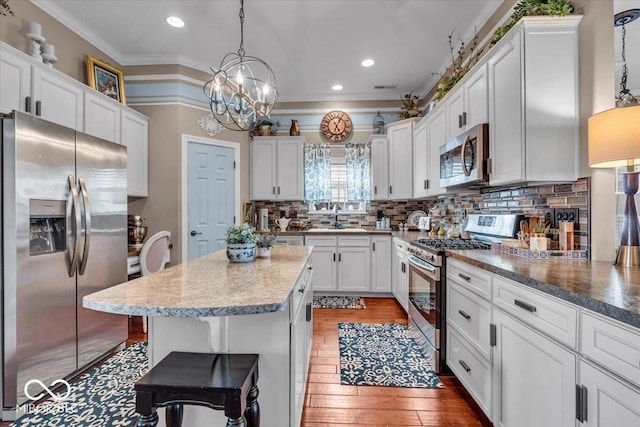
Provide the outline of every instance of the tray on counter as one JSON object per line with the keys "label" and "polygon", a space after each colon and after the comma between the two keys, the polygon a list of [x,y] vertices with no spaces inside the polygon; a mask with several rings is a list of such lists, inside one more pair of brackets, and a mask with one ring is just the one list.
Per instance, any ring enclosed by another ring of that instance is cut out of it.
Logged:
{"label": "tray on counter", "polygon": [[562,250],[533,251],[528,249],[516,248],[511,246],[503,245],[499,243],[493,243],[491,246],[491,250],[502,253],[509,254],[525,258],[547,260],[563,259],[578,260],[587,260],[588,256],[587,251],[579,250],[574,250],[570,251]]}

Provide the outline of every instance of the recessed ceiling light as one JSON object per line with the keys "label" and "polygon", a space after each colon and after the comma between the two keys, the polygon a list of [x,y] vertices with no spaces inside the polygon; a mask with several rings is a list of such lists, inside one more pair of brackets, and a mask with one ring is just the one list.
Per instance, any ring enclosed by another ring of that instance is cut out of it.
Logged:
{"label": "recessed ceiling light", "polygon": [[181,28],[184,27],[184,21],[178,17],[174,16],[171,16],[166,19],[166,20],[168,24],[172,26],[177,28]]}
{"label": "recessed ceiling light", "polygon": [[370,67],[374,65],[375,61],[371,59],[364,59],[361,63],[362,66],[365,67]]}
{"label": "recessed ceiling light", "polygon": [[342,90],[343,88],[343,86],[339,84],[336,84],[332,86],[332,90],[337,91]]}

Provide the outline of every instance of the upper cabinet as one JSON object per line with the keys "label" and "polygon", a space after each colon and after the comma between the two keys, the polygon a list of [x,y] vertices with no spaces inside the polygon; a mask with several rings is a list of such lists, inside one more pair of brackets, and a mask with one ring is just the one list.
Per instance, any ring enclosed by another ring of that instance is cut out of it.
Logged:
{"label": "upper cabinet", "polygon": [[371,200],[388,200],[389,196],[389,143],[386,135],[372,135],[369,139],[371,146],[371,177],[370,182],[371,188],[370,192],[371,196]]}
{"label": "upper cabinet", "polygon": [[423,117],[414,127],[413,136],[413,198],[423,198],[429,196],[428,188],[430,184],[428,157],[428,139],[427,118]]}
{"label": "upper cabinet", "polygon": [[473,72],[463,78],[456,89],[446,98],[445,105],[447,117],[447,141],[454,138],[474,126],[488,121],[488,91],[487,68],[486,63],[474,68]]}
{"label": "upper cabinet", "polygon": [[582,16],[570,16],[562,18],[548,18],[534,17],[524,18],[492,49],[488,63],[490,167],[490,185],[501,185],[524,181],[559,181],[576,180],[578,176],[579,152],[578,75],[578,27]]}
{"label": "upper cabinet", "polygon": [[300,137],[276,136],[278,137],[254,137],[251,146],[251,200],[304,200],[304,138]]}
{"label": "upper cabinet", "polygon": [[387,126],[387,133],[389,144],[389,195],[388,199],[392,200],[403,199],[411,199],[413,195],[413,126],[417,119],[408,119],[392,123]]}
{"label": "upper cabinet", "polygon": [[62,73],[37,61],[25,54],[5,44],[0,41],[0,113],[9,113],[14,110],[28,113],[87,134],[127,146],[128,182],[128,196],[144,197],[148,196],[148,118],[132,109],[98,92]]}
{"label": "upper cabinet", "polygon": [[440,195],[446,193],[446,189],[440,186],[440,147],[446,143],[446,116],[444,108],[437,108],[431,111],[427,117],[428,165],[427,164],[429,178],[427,184],[427,195],[430,197]]}

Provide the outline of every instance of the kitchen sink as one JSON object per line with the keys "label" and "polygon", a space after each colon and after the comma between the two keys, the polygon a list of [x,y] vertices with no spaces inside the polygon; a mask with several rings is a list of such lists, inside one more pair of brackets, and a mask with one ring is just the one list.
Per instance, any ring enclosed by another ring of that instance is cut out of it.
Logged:
{"label": "kitchen sink", "polygon": [[359,232],[364,232],[368,231],[363,228],[312,228],[307,231],[314,232],[340,233]]}

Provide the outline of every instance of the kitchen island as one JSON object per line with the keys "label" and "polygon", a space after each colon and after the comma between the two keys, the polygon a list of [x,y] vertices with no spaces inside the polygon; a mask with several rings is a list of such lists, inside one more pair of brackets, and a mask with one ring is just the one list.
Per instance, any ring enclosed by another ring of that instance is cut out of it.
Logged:
{"label": "kitchen island", "polygon": [[[125,315],[149,316],[149,363],[152,368],[171,351],[248,353],[259,353],[259,402],[261,409],[261,427],[299,426],[302,411],[312,336],[312,300],[310,248],[303,246],[277,246],[272,249],[270,258],[256,260],[249,263],[229,263],[223,250],[87,296],[82,300],[85,307],[96,310]],[[225,425],[224,412],[186,405],[184,425]]]}

